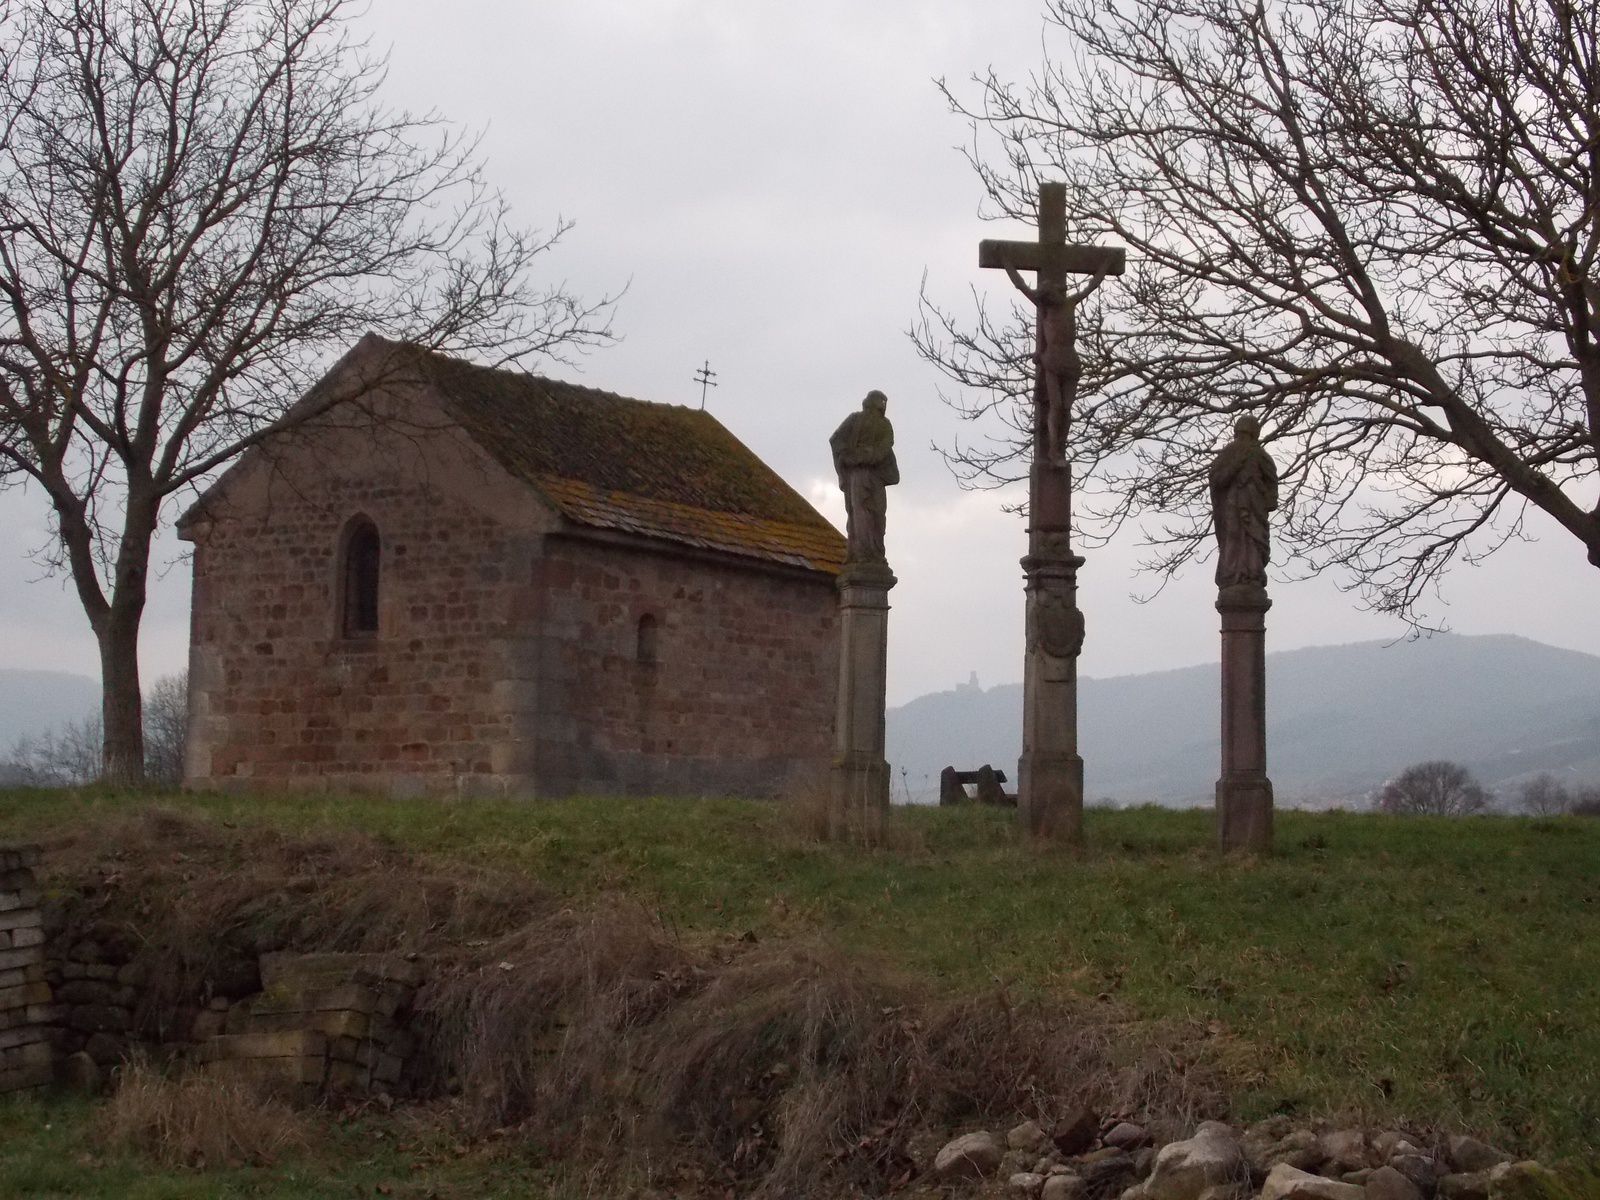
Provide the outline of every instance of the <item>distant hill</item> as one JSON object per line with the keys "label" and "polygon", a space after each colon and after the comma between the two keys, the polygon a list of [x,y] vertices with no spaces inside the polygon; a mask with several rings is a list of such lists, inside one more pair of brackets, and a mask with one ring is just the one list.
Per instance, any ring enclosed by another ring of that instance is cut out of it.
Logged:
{"label": "distant hill", "polygon": [[69,721],[80,721],[97,712],[100,702],[100,687],[97,680],[83,675],[61,672],[0,669],[0,761],[5,760],[18,739],[27,736],[36,736],[56,730]]}
{"label": "distant hill", "polygon": [[[1444,635],[1414,642],[1372,642],[1268,654],[1268,768],[1280,803],[1312,807],[1360,802],[1382,781],[1413,762],[1442,757],[1467,764],[1489,788],[1508,788],[1526,776],[1548,770],[1572,782],[1600,783],[1600,658],[1511,636]],[[1215,664],[1152,674],[1079,681],[1080,734],[1087,797],[1181,805],[1210,802],[1218,767],[1218,668]],[[988,761],[1013,779],[1020,750],[1021,684],[981,689],[972,685],[919,698],[887,714],[888,757],[897,776],[904,765],[916,800],[936,799],[937,773],[945,764],[970,769]]]}

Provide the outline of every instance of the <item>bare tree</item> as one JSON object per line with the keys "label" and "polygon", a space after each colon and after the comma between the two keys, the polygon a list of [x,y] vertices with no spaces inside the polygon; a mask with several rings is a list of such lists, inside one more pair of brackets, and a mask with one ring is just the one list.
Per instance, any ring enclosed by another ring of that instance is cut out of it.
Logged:
{"label": "bare tree", "polygon": [[188,715],[187,672],[157,678],[143,697],[143,717],[145,752],[145,775],[150,783],[174,788],[182,784],[187,743]]}
{"label": "bare tree", "polygon": [[10,761],[21,771],[25,785],[45,787],[83,786],[95,782],[102,774],[102,731],[99,716],[90,715],[79,721],[70,721],[58,729],[38,736],[24,737],[16,743],[10,753]]}
{"label": "bare tree", "polygon": [[347,0],[0,0],[0,484],[26,484],[48,501],[55,537],[47,565],[68,571],[100,647],[106,777],[135,782],[144,771],[137,651],[154,532],[182,493],[254,443],[351,397],[327,394],[296,402],[340,351],[368,329],[434,348],[474,352],[501,364],[608,339],[609,300],[586,306],[560,287],[541,290],[531,282],[532,267],[568,226],[545,235],[518,229],[479,172],[475,145],[433,115],[390,110],[378,98],[384,64],[349,36]]}
{"label": "bare tree", "polygon": [[1523,812],[1537,816],[1554,816],[1570,812],[1574,800],[1569,790],[1550,773],[1542,773],[1521,784],[1518,793],[1518,803]]}
{"label": "bare tree", "polygon": [[[20,738],[11,749],[8,764],[18,772],[20,784],[50,787],[83,786],[103,779],[103,735],[100,716],[91,714],[78,721],[71,721],[45,734]],[[145,781],[163,787],[176,787],[182,783],[187,737],[187,672],[160,677],[142,698]]]}
{"label": "bare tree", "polygon": [[1441,759],[1411,765],[1383,786],[1374,799],[1374,809],[1391,814],[1422,814],[1461,816],[1481,812],[1489,807],[1489,796],[1468,770],[1458,764]]}
{"label": "bare tree", "polygon": [[[1030,219],[1039,180],[1065,180],[1072,239],[1128,246],[1129,274],[1100,288],[1079,319],[1086,371],[1071,446],[1093,531],[1107,537],[1130,518],[1150,513],[1148,567],[1168,575],[1209,548],[1204,468],[1240,413],[1259,417],[1284,475],[1278,530],[1297,571],[1341,567],[1374,607],[1422,623],[1426,598],[1453,560],[1472,561],[1522,533],[1530,505],[1544,512],[1600,567],[1600,158],[1600,7],[1563,0],[1336,0],[1263,4],[1255,0],[1048,0],[1047,21],[1065,52],[1016,85],[989,71],[970,105],[947,86],[946,97],[973,124],[971,159],[989,195],[988,216]],[[1016,477],[1026,441],[1031,312],[956,314],[925,302],[913,335],[921,352],[964,388],[948,400],[973,420],[1006,423],[946,452],[959,475],[976,486]]]}

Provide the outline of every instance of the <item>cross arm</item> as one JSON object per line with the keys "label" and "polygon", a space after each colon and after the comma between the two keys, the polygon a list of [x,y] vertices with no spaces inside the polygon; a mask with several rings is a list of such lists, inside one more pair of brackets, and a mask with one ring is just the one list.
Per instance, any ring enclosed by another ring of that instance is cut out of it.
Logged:
{"label": "cross arm", "polygon": [[1026,270],[1061,276],[1069,273],[1119,275],[1125,272],[1126,253],[1124,248],[1077,245],[1052,245],[1035,242],[1010,241],[986,239],[979,243],[979,267],[984,268]]}

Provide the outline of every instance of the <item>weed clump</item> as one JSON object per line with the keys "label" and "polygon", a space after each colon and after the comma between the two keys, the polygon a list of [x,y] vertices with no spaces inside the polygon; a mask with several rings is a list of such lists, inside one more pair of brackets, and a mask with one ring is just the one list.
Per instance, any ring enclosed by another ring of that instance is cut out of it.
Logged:
{"label": "weed clump", "polygon": [[1177,1130],[1223,1107],[1218,1080],[1146,1028],[1135,1031],[1087,1010],[1013,1002],[1004,994],[945,999],[819,942],[723,940],[692,948],[674,938],[642,908],[618,905],[587,915],[566,914],[495,943],[487,961],[426,986],[417,1000],[441,1086],[453,1084],[479,1130],[514,1124],[554,1146],[598,1158],[663,1161],[686,1156],[757,1197],[795,1194],[824,1180],[879,1191],[914,1170],[910,1147],[919,1135],[968,1122],[1033,1114],[1047,1121],[1070,1102],[1093,1102],[1106,1111],[1140,1111]]}
{"label": "weed clump", "polygon": [[314,1119],[259,1083],[189,1071],[166,1074],[145,1060],[135,1059],[119,1069],[117,1089],[99,1113],[99,1134],[106,1143],[119,1149],[140,1151],[166,1166],[200,1169],[230,1166],[266,1166],[285,1153],[306,1151],[317,1142]]}
{"label": "weed clump", "polygon": [[[209,991],[227,963],[269,950],[407,952],[429,964],[409,1017],[419,1042],[412,1078],[422,1096],[452,1095],[465,1132],[480,1135],[514,1128],[566,1161],[590,1160],[618,1176],[689,1171],[753,1197],[827,1193],[829,1188],[882,1191],[914,1173],[913,1146],[965,1123],[1056,1118],[1072,1104],[1130,1113],[1174,1131],[1222,1111],[1221,1072],[1195,1052],[1186,1029],[1127,1020],[1112,1005],[1067,999],[1022,1000],[1002,988],[974,996],[908,977],[813,934],[681,933],[651,906],[611,894],[565,908],[519,874],[408,853],[355,832],[312,837],[151,812],[78,833],[53,847],[53,868],[75,888],[70,921],[95,938],[138,938],[137,958],[179,998]],[[257,1161],[293,1144],[293,1130],[264,1099],[205,1078],[165,1077],[141,1068],[130,1071],[108,1117],[114,1137],[175,1163]]]}

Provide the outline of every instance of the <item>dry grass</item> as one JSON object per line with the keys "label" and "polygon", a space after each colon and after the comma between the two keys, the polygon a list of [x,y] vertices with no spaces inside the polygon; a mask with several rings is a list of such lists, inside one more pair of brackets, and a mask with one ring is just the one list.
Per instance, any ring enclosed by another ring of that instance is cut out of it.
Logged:
{"label": "dry grass", "polygon": [[117,1089],[99,1114],[99,1135],[114,1148],[137,1150],[170,1167],[203,1168],[271,1164],[286,1152],[305,1151],[316,1142],[315,1120],[259,1084],[185,1071],[167,1075],[144,1060],[134,1060],[119,1070]]}
{"label": "dry grass", "polygon": [[565,913],[496,942],[488,962],[427,987],[417,1004],[429,1023],[436,1068],[457,1083],[479,1129],[513,1122],[570,1151],[637,1169],[648,1162],[684,1164],[758,1197],[822,1192],[821,1182],[879,1190],[911,1171],[909,1145],[923,1131],[1034,1114],[1048,1121],[1069,1103],[1090,1102],[1109,1112],[1139,1113],[1175,1129],[1222,1108],[1216,1076],[1190,1067],[1178,1044],[1088,1010],[1013,1004],[1003,993],[957,1001],[940,1000],[820,944],[725,942],[689,949],[636,908],[619,905],[589,916]]}
{"label": "dry grass", "polygon": [[[1191,1063],[1189,1033],[1123,1021],[1109,1004],[1020,1003],[1004,992],[954,998],[808,936],[682,939],[647,907],[618,898],[567,910],[518,876],[423,860],[364,835],[294,837],[260,827],[238,829],[157,811],[80,832],[52,847],[51,867],[79,893],[70,917],[82,936],[138,939],[137,956],[167,985],[150,1007],[197,995],[220,972],[265,950],[413,951],[434,963],[434,977],[416,997],[415,1018],[436,1093],[455,1092],[466,1127],[479,1134],[517,1124],[572,1162],[582,1155],[606,1172],[720,1180],[747,1196],[824,1195],[831,1186],[880,1191],[909,1172],[913,1142],[958,1126],[1056,1116],[1063,1107],[1084,1102],[1177,1127],[1222,1109],[1220,1075]],[[223,1094],[211,1080],[165,1080],[146,1072],[134,1074],[115,1103],[118,1134],[174,1161],[218,1161],[276,1152],[272,1120],[262,1119],[264,1141],[241,1141],[232,1120],[260,1098]]]}
{"label": "dry grass", "polygon": [[371,836],[350,832],[304,838],[261,827],[238,828],[154,809],[81,829],[51,846],[50,867],[76,894],[69,911],[68,941],[84,937],[118,946],[144,966],[151,985],[146,1007],[157,1011],[210,992],[217,981],[250,970],[258,954],[274,950],[457,953],[468,943],[496,936],[550,905],[548,895],[536,885],[509,872],[435,867]]}

